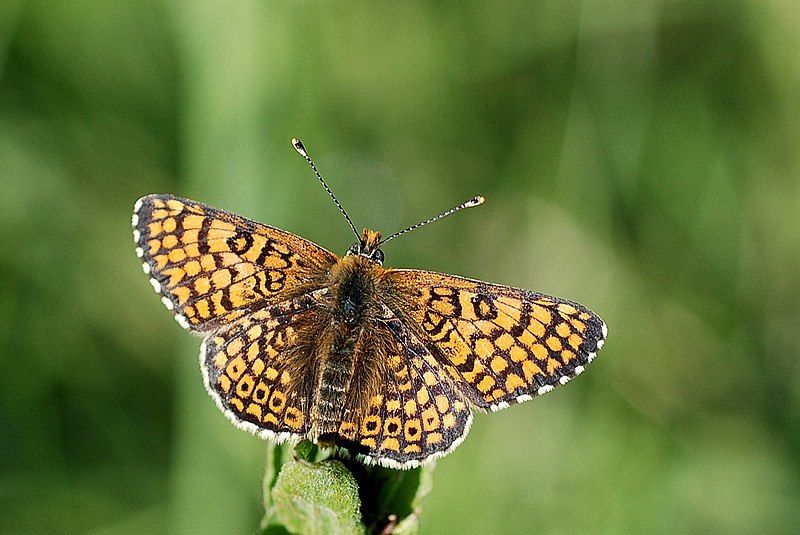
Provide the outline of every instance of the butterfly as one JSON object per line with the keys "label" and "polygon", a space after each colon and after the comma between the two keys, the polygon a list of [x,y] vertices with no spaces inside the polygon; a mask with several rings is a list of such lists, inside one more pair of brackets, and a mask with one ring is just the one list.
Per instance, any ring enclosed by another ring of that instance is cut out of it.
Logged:
{"label": "butterfly", "polygon": [[360,234],[321,176],[300,140],[292,139],[295,149],[304,157],[359,239],[342,258],[297,235],[198,202],[166,194],[147,195],[136,202],[132,219],[135,250],[154,289],[182,327],[203,336],[199,359],[205,386],[221,411],[238,427],[279,443],[307,438],[356,457],[361,462],[400,469],[413,468],[452,452],[467,436],[475,411],[497,411],[548,392],[579,375],[602,347],[607,333],[606,325],[595,313],[575,302],[525,290],[430,271],[384,268],[382,246],[389,240],[462,209],[482,204],[481,196],[382,240],[380,233],[365,228]]}

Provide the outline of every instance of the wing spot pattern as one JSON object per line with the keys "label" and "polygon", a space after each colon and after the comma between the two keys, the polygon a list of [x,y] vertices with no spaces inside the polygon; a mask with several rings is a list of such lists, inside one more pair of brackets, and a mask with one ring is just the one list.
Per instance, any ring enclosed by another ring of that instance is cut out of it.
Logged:
{"label": "wing spot pattern", "polygon": [[[541,391],[544,386],[562,384],[578,373],[576,369],[592,359],[597,349],[602,346],[603,333],[599,332],[604,324],[589,312],[571,303],[522,291],[470,281],[444,275],[407,271],[419,277],[438,277],[445,280],[457,280],[452,286],[437,285],[425,280],[413,280],[409,293],[420,304],[412,308],[419,325],[427,336],[426,342],[448,373],[478,405],[494,409],[506,406],[511,402],[520,402]],[[441,302],[447,302],[453,313],[448,315]]]}

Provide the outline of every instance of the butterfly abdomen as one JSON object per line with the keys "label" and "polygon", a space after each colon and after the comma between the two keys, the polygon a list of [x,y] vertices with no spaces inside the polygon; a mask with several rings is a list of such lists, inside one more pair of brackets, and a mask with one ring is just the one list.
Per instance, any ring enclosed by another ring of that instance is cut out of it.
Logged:
{"label": "butterfly abdomen", "polygon": [[355,361],[354,356],[357,337],[353,330],[339,328],[334,331],[328,339],[327,347],[323,349],[323,360],[317,385],[315,408],[312,425],[313,434],[318,437],[336,432],[342,417],[342,411],[355,369]]}

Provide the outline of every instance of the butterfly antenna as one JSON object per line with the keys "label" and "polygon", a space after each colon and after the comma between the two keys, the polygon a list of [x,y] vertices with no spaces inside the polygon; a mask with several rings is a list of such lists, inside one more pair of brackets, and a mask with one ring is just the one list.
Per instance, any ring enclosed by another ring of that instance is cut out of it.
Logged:
{"label": "butterfly antenna", "polygon": [[479,206],[485,202],[485,198],[482,196],[476,196],[471,199],[451,209],[436,216],[406,228],[391,235],[379,242],[379,246],[399,236],[448,216],[463,209]]}
{"label": "butterfly antenna", "polygon": [[300,139],[296,138],[292,138],[292,144],[295,149],[307,162],[324,188],[347,221],[356,236],[359,240],[361,239],[359,234],[351,219],[337,199],[332,191],[328,186],[317,169]]}

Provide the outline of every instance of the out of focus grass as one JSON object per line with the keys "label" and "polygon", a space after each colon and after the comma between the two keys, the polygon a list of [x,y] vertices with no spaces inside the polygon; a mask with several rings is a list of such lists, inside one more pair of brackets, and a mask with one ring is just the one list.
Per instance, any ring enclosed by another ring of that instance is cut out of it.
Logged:
{"label": "out of focus grass", "polygon": [[440,463],[421,523],[425,533],[634,532],[796,532],[800,526],[800,341],[800,156],[800,13],[795,2],[547,2],[382,4],[221,2],[61,3],[10,0],[0,4],[0,530],[7,532],[254,532],[262,515],[260,496],[264,443],[232,428],[204,393],[196,362],[197,341],[180,331],[150,290],[132,251],[129,223],[132,202],[147,192],[170,192],[203,200],[309,237],[334,251],[344,252],[353,238],[288,141],[300,135],[357,223],[391,231],[481,193],[490,203],[387,245],[387,265],[435,269],[543,291],[581,301],[603,315],[610,327],[609,341],[587,375],[532,404],[476,419],[470,439]]}

